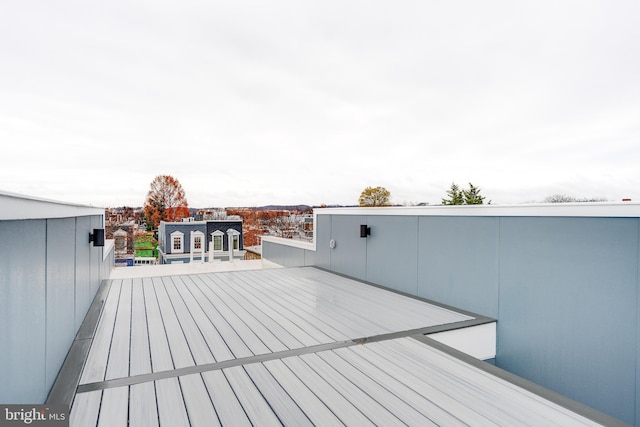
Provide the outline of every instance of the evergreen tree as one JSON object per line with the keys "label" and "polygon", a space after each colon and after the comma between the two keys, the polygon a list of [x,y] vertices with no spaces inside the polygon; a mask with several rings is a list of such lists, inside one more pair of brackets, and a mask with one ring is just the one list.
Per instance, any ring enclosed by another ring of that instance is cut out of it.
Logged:
{"label": "evergreen tree", "polygon": [[485,197],[480,195],[480,188],[476,187],[471,183],[469,183],[469,190],[463,190],[464,202],[467,205],[484,204]]}
{"label": "evergreen tree", "polygon": [[460,189],[456,183],[452,183],[450,189],[447,191],[448,199],[442,199],[442,205],[460,205],[464,204],[464,197],[463,193]]}
{"label": "evergreen tree", "polygon": [[457,184],[453,183],[447,192],[448,198],[442,199],[442,205],[471,205],[484,204],[485,197],[480,195],[480,188],[476,187],[471,183],[469,183],[469,189],[461,189]]}

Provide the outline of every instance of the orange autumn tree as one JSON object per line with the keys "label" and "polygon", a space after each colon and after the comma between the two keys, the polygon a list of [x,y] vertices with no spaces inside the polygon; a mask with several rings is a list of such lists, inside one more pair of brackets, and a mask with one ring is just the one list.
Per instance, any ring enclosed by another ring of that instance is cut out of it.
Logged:
{"label": "orange autumn tree", "polygon": [[157,230],[160,221],[178,221],[183,218],[189,217],[190,214],[184,190],[178,180],[168,175],[158,175],[151,183],[150,187],[144,207],[144,215],[147,225],[147,229]]}

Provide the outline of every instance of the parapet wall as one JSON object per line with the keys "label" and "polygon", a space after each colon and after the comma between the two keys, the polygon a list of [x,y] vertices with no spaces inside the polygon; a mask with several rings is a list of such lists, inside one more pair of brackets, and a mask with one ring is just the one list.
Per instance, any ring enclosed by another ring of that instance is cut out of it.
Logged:
{"label": "parapet wall", "polygon": [[0,193],[0,204],[3,212],[0,219],[0,403],[43,403],[45,400],[97,290],[102,280],[108,277],[114,264],[113,245],[95,248],[89,241],[89,234],[95,228],[104,228],[104,209],[64,204]]}
{"label": "parapet wall", "polygon": [[[640,265],[640,204],[586,204],[582,205],[554,206],[479,207],[469,209],[462,207],[407,209],[326,209],[316,211],[314,244],[303,247],[273,238],[263,240],[263,258],[285,266],[312,265],[458,308],[498,319],[496,365],[633,425],[640,425],[640,377],[635,376],[640,367],[640,309],[639,277]],[[362,224],[370,228],[370,236],[359,237]]]}

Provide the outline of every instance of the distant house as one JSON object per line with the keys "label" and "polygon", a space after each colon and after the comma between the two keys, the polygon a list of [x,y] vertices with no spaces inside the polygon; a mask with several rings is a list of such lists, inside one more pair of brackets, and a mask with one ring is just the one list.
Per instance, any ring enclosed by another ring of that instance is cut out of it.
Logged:
{"label": "distant house", "polygon": [[[161,222],[158,231],[158,253],[159,263],[163,264],[213,261],[217,259],[231,260],[244,258],[244,252],[242,232],[242,219],[228,218],[224,220],[215,220],[195,221],[191,219],[180,222]],[[233,254],[230,259],[230,246]]]}
{"label": "distant house", "polygon": [[138,232],[135,236],[135,245],[134,243],[135,252],[134,265],[142,265],[157,264],[157,242],[154,237],[152,232]]}

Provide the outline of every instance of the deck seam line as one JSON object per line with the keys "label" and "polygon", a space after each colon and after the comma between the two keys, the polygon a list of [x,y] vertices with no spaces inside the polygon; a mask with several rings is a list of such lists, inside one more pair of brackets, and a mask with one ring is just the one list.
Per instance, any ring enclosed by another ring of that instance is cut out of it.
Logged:
{"label": "deck seam line", "polygon": [[295,349],[257,355],[241,358],[157,372],[84,384],[78,386],[77,393],[81,393],[137,384],[182,376],[207,372],[290,357],[316,353],[320,352],[370,343],[422,335],[485,324],[488,319],[482,318],[459,322],[388,333],[373,336],[333,342]]}

